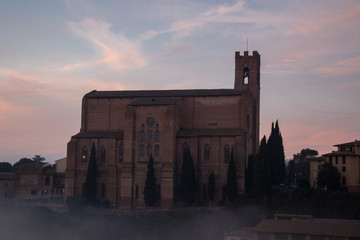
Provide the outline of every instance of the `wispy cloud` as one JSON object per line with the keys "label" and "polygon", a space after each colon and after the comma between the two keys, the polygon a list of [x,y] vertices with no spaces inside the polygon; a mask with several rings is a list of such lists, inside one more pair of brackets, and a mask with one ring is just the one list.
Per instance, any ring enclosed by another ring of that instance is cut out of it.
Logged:
{"label": "wispy cloud", "polygon": [[318,68],[314,70],[314,73],[325,75],[333,75],[337,76],[351,74],[355,72],[360,72],[359,65],[360,67],[360,55],[356,57],[350,58],[343,60],[338,61],[330,65]]}
{"label": "wispy cloud", "polygon": [[146,65],[146,60],[142,53],[139,43],[133,40],[133,41],[120,34],[116,34],[110,31],[111,24],[105,21],[96,20],[92,18],[87,18],[79,22],[67,22],[70,29],[84,39],[91,42],[99,54],[94,59],[86,60],[64,66],[62,70],[66,71],[84,67],[100,66],[109,66],[112,70],[121,71],[126,69],[142,67]]}

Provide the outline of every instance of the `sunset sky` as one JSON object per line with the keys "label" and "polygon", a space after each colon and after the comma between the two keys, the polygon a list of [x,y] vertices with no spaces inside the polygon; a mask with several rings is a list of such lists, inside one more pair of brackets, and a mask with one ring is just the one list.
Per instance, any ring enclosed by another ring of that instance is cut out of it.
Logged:
{"label": "sunset sky", "polygon": [[178,0],[126,1],[106,0],[102,1],[72,0],[47,1],[43,0],[0,0],[0,161],[15,162],[23,157],[32,157],[36,154],[43,155],[50,163],[66,155],[66,144],[80,129],[81,100],[84,94],[93,90],[229,88],[234,84],[234,51],[246,51],[248,41],[248,51],[257,50],[261,56],[261,136],[270,134],[271,122],[278,120],[284,143],[286,159],[291,159],[292,155],[307,147],[317,150],[321,153],[333,151],[332,145],[360,139],[360,2],[356,0],[320,0],[276,1],[256,0],[250,1]]}

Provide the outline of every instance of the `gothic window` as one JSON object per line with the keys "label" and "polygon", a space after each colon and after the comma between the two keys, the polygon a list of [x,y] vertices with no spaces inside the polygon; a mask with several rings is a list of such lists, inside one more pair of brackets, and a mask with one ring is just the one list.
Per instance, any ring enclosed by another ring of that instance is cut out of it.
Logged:
{"label": "gothic window", "polygon": [[101,163],[105,163],[106,161],[106,151],[103,145],[101,148],[100,155]]}
{"label": "gothic window", "polygon": [[160,132],[161,131],[157,130],[155,132],[155,142],[160,142]]}
{"label": "gothic window", "polygon": [[101,187],[101,198],[104,199],[106,195],[106,188],[105,184],[102,184]]}
{"label": "gothic window", "polygon": [[249,83],[249,71],[248,67],[245,67],[243,70],[243,80],[244,82],[242,83],[247,84]]}
{"label": "gothic window", "polygon": [[148,117],[146,120],[146,124],[150,127],[152,127],[154,124],[154,119],[152,117]]}
{"label": "gothic window", "polygon": [[83,146],[82,151],[82,162],[86,162],[87,160],[87,147],[85,146]]}
{"label": "gothic window", "polygon": [[187,143],[184,143],[183,148],[183,154],[188,151],[189,151],[189,147]]}
{"label": "gothic window", "polygon": [[49,177],[46,177],[45,180],[45,185],[50,185],[50,181]]}
{"label": "gothic window", "polygon": [[159,156],[160,148],[161,147],[157,144],[156,146],[155,144],[155,150],[154,154],[155,156]]}
{"label": "gothic window", "polygon": [[246,119],[247,123],[247,129],[249,132],[250,128],[250,118],[248,113],[247,116],[247,121]]}
{"label": "gothic window", "polygon": [[123,162],[124,152],[124,145],[125,144],[121,143],[119,149],[119,162]]}
{"label": "gothic window", "polygon": [[224,148],[224,163],[227,164],[229,163],[230,159],[230,148],[228,144],[226,144]]}
{"label": "gothic window", "polygon": [[145,141],[145,131],[143,130],[141,130],[140,135],[140,141],[143,142]]}
{"label": "gothic window", "polygon": [[148,142],[151,142],[152,140],[152,133],[149,129],[148,133],[147,138],[148,136]]}
{"label": "gothic window", "polygon": [[140,148],[140,156],[144,156],[145,154],[145,149],[144,145],[141,145]]}
{"label": "gothic window", "polygon": [[205,144],[204,149],[204,162],[208,162],[210,158],[209,154],[210,148],[209,150],[209,145],[207,144]]}
{"label": "gothic window", "polygon": [[152,147],[150,143],[147,147],[147,156],[150,156],[152,153]]}

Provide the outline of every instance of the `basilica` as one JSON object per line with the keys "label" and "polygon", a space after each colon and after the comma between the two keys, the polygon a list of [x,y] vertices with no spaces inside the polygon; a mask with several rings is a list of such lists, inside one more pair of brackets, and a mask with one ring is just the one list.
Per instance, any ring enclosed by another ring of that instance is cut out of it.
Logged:
{"label": "basilica", "polygon": [[[97,179],[97,199],[108,200],[113,208],[138,208],[145,207],[143,194],[149,157],[153,155],[157,188],[159,195],[158,207],[169,208],[180,205],[179,188],[183,155],[183,151],[189,150],[194,161],[197,183],[196,204],[206,206],[226,201],[225,189],[231,148],[233,148],[239,194],[243,194],[245,190],[245,170],[248,159],[257,153],[259,140],[260,88],[260,56],[257,51],[250,53],[246,50],[243,55],[235,51],[235,80],[233,89],[206,89],[160,90],[112,91],[90,91],[82,99],[81,130],[72,137],[67,146],[67,160],[65,176],[65,193],[67,197],[81,195],[83,184],[86,178],[92,145],[94,144],[96,151]],[[208,182],[210,173],[215,174],[215,198],[212,202],[208,196]]]}

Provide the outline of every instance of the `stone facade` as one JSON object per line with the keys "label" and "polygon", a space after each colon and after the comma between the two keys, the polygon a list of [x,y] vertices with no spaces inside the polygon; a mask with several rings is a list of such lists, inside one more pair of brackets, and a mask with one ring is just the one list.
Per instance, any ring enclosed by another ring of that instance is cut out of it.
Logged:
{"label": "stone facade", "polygon": [[325,154],[318,158],[312,159],[310,163],[310,182],[314,188],[317,186],[317,179],[318,173],[320,166],[326,162],[330,163],[336,167],[341,176],[341,185],[349,191],[354,192],[360,192],[360,141],[356,140],[355,141],[341,144],[333,145],[338,149],[329,153]]}
{"label": "stone facade", "polygon": [[154,158],[154,165],[160,197],[159,206],[167,208],[172,207],[180,202],[178,192],[184,147],[188,148],[193,158],[198,182],[197,204],[210,205],[207,190],[209,173],[214,172],[216,180],[215,204],[223,200],[227,171],[231,148],[233,148],[238,181],[238,187],[240,194],[245,192],[245,167],[249,156],[256,154],[258,148],[259,134],[260,74],[260,55],[255,50],[252,55],[235,52],[235,80],[234,89],[171,90],[131,91],[93,91],[85,95],[82,102],[82,116],[80,132],[72,137],[68,144],[67,155],[67,167],[65,177],[66,196],[73,196],[81,195],[83,182],[85,182],[92,144],[96,147],[97,171],[97,191],[99,200],[109,200],[113,207],[144,207],[143,192],[145,183],[147,163],[151,153]]}

